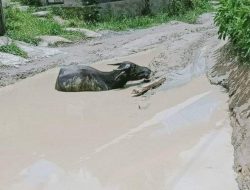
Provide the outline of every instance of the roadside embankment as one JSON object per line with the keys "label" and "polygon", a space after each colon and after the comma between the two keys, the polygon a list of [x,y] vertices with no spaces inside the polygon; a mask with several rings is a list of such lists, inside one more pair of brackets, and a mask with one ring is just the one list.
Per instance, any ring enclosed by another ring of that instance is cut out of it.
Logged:
{"label": "roadside embankment", "polygon": [[235,166],[234,168],[237,174],[237,179],[239,186],[241,190],[250,190],[250,87],[250,70],[249,66],[245,65],[236,64],[237,61],[229,61],[224,53],[223,54],[223,48],[220,57],[219,55],[218,63],[214,66],[212,72],[208,75],[212,83],[221,85],[227,89],[229,93],[229,108],[230,114],[231,124],[233,128],[232,143],[235,150],[234,154],[235,158]]}

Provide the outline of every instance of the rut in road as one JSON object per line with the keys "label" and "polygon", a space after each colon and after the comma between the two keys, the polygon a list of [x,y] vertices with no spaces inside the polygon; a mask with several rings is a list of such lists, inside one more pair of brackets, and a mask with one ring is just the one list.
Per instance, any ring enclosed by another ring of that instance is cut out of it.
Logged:
{"label": "rut in road", "polygon": [[167,24],[164,24],[150,28],[120,32],[103,31],[103,37],[91,40],[66,47],[59,48],[60,53],[56,55],[46,58],[33,59],[27,64],[16,67],[8,66],[1,68],[0,79],[1,77],[0,86],[5,86],[9,84],[14,83],[18,80],[31,76],[57,66],[76,64],[85,64],[89,65],[95,62],[107,59],[115,58],[117,59],[124,56],[132,55],[139,52],[156,49],[158,54],[150,64],[153,69],[160,75],[165,74],[168,70],[176,65],[180,65],[184,66],[194,60],[199,55],[199,51],[203,46],[208,45],[205,53],[212,53],[213,49],[221,42],[217,38],[217,30],[213,23],[213,14],[209,13],[203,15],[198,19],[197,24],[188,24],[181,22],[173,21]]}

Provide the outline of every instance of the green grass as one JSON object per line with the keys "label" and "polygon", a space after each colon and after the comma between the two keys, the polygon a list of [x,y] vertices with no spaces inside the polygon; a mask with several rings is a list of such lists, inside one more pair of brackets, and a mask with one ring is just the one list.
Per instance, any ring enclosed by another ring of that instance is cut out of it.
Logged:
{"label": "green grass", "polygon": [[26,52],[19,48],[16,44],[12,43],[9,45],[0,46],[0,52],[8,53],[11,54],[23,57],[24,58],[28,58],[28,56]]}
{"label": "green grass", "polygon": [[7,9],[5,13],[6,17],[7,33],[8,36],[13,39],[18,40],[37,45],[39,43],[39,39],[36,37],[43,35],[50,35],[67,36],[71,38],[72,39],[81,39],[84,37],[83,34],[77,33],[78,32],[72,33],[64,31],[62,26],[53,21],[51,17],[45,19],[38,18],[32,15],[31,12],[22,12],[16,9],[10,8],[8,9]]}
{"label": "green grass", "polygon": [[166,12],[163,12],[159,14],[155,15],[146,16],[128,17],[119,18],[110,16],[106,18],[102,18],[102,20],[98,22],[92,23],[85,22],[76,18],[72,18],[69,22],[68,26],[73,27],[82,27],[94,30],[113,30],[118,31],[130,29],[134,29],[145,28],[157,25],[164,23],[166,23],[172,20],[176,20],[185,22],[190,23],[194,23],[197,19],[199,15],[205,12],[212,11],[213,9],[210,3],[204,1],[202,5],[203,6],[195,6],[197,7],[191,10],[183,11],[182,12],[182,13],[178,15],[173,15]]}
{"label": "green grass", "polygon": [[97,25],[93,26],[89,26],[90,28],[97,29],[101,29],[120,30],[132,29],[145,28],[161,24],[166,23],[172,20],[182,21],[185,22],[190,23],[194,23],[199,15],[205,11],[197,8],[196,10],[192,10],[185,13],[181,15],[175,16],[170,16],[166,13],[162,13],[154,16],[147,16],[132,18],[125,18],[121,20],[114,19],[110,19],[112,20],[101,23],[97,23]]}
{"label": "green grass", "polygon": [[[62,26],[57,23],[53,20],[51,15],[47,18],[38,18],[32,15],[32,11],[34,11],[34,8],[29,10],[28,12],[22,12],[16,9],[9,8],[5,11],[7,27],[7,35],[13,39],[18,40],[37,45],[39,42],[38,36],[45,35],[55,35],[65,37],[73,41],[77,41],[84,38],[83,34],[76,32],[73,33],[64,31],[64,27],[81,27],[88,28],[94,30],[115,30],[117,31],[122,30],[144,28],[168,22],[171,20],[177,20],[186,22],[190,23],[194,23],[197,18],[201,13],[206,12],[211,10],[211,6],[208,2],[208,0],[189,0],[193,2],[193,6],[184,8],[182,1],[184,2],[184,0],[180,0],[178,5],[176,4],[168,10],[159,14],[155,15],[149,15],[133,17],[126,17],[120,18],[109,16],[105,17],[107,18],[97,19],[100,21],[94,22],[90,22],[83,19],[86,15],[80,11],[81,14],[78,15],[79,11],[65,10],[61,8],[58,8],[51,12],[61,15],[70,15],[69,24]],[[173,15],[178,11],[179,15]]]}

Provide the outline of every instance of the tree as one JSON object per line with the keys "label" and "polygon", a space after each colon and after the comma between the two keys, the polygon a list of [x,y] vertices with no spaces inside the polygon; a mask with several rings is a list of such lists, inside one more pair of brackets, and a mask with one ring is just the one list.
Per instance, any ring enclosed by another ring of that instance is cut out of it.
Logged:
{"label": "tree", "polygon": [[5,33],[5,28],[4,17],[2,4],[2,0],[0,0],[0,36],[4,35]]}

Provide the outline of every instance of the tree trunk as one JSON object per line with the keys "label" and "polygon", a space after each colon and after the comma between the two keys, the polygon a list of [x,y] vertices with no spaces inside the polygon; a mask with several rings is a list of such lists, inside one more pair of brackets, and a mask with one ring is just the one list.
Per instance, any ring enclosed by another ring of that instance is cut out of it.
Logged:
{"label": "tree trunk", "polygon": [[4,35],[5,33],[5,28],[4,17],[2,4],[2,0],[0,0],[0,36]]}

